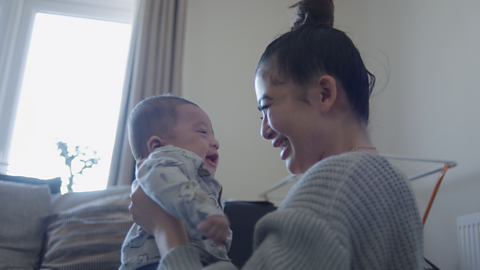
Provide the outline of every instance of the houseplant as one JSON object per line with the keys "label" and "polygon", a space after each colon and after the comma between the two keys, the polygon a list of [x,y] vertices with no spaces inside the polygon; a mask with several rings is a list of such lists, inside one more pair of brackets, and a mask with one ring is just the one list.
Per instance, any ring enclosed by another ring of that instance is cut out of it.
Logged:
{"label": "houseplant", "polygon": [[61,141],[57,141],[56,145],[59,151],[59,155],[64,158],[65,162],[69,169],[69,178],[67,185],[66,185],[68,192],[73,192],[74,177],[77,175],[82,174],[85,169],[91,168],[98,163],[100,159],[97,155],[97,151],[87,151],[88,147],[75,146],[74,150],[72,152],[69,148],[66,142]]}

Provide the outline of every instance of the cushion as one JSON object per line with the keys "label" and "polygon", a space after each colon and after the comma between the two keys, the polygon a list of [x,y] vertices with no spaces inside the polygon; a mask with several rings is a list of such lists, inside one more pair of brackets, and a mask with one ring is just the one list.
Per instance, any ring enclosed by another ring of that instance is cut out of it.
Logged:
{"label": "cushion", "polygon": [[58,177],[50,179],[42,179],[31,177],[20,176],[8,175],[0,174],[0,180],[29,184],[34,185],[47,185],[50,189],[50,193],[54,194],[59,193],[62,185],[62,181],[60,177]]}
{"label": "cushion", "polygon": [[38,267],[45,227],[45,223],[44,218],[49,214],[50,208],[50,195],[48,186],[37,186],[25,184],[4,181],[0,181],[0,269],[38,269]]}
{"label": "cushion", "polygon": [[130,201],[129,193],[124,193],[94,200],[77,206],[70,209],[53,213],[48,220],[47,230],[47,238],[44,256],[41,269],[117,269],[120,265],[120,252],[123,241],[128,231],[133,223],[128,208]]}
{"label": "cushion", "polygon": [[120,186],[112,186],[107,188],[103,190],[84,192],[73,192],[69,193],[54,195],[52,198],[52,213],[68,210],[81,204],[93,201],[98,199],[120,194],[130,194],[131,187],[127,185]]}

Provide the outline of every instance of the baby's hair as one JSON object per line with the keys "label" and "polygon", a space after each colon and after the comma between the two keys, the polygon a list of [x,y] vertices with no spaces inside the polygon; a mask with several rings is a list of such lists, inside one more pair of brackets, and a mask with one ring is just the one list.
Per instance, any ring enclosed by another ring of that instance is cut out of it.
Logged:
{"label": "baby's hair", "polygon": [[172,129],[175,125],[177,121],[177,106],[185,104],[191,104],[198,107],[198,105],[182,97],[167,94],[151,97],[143,100],[136,105],[130,114],[128,123],[129,141],[132,153],[137,162],[148,156],[149,152],[147,145],[148,140],[152,136],[169,136]]}
{"label": "baby's hair", "polygon": [[342,31],[333,28],[334,16],[334,6],[332,0],[302,0],[291,6],[297,8],[295,19],[290,31],[277,38],[267,46],[258,64],[256,73],[262,67],[266,67],[272,70],[271,82],[278,85],[290,80],[301,87],[297,92],[299,99],[307,102],[305,88],[323,75],[331,75],[343,87],[352,110],[356,118],[368,125],[369,113],[369,98],[375,82],[375,76],[367,70],[357,49],[349,37]]}

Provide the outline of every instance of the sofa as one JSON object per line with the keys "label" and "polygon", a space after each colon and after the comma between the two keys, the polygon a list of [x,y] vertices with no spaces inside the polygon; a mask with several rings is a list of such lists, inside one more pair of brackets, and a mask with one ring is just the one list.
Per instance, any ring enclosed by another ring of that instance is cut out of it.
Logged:
{"label": "sofa", "polygon": [[130,187],[126,186],[113,187],[99,191],[59,194],[51,194],[49,185],[37,185],[0,180],[0,269],[118,269],[120,262],[120,249],[124,238],[133,222],[128,210]]}
{"label": "sofa", "polygon": [[[59,193],[58,178],[51,181],[17,181],[18,179],[0,180],[0,270],[23,269],[86,269],[90,270],[101,269],[118,269],[120,262],[120,250],[125,236],[133,223],[128,208],[130,201],[130,186],[124,186],[110,187],[104,190],[87,192],[75,192],[63,194]],[[235,202],[224,202],[224,209],[231,222],[231,227],[234,237],[229,255],[235,265],[241,267],[252,252],[252,241],[254,225],[262,216],[271,211],[276,210],[273,204],[266,202]]]}

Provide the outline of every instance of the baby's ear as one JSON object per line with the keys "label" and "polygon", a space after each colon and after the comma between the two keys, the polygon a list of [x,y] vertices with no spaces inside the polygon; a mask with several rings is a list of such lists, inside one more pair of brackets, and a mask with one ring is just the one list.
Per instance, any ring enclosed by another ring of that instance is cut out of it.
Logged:
{"label": "baby's ear", "polygon": [[163,146],[163,141],[160,137],[156,136],[151,136],[147,142],[147,146],[149,153],[153,152],[153,150],[159,147]]}

